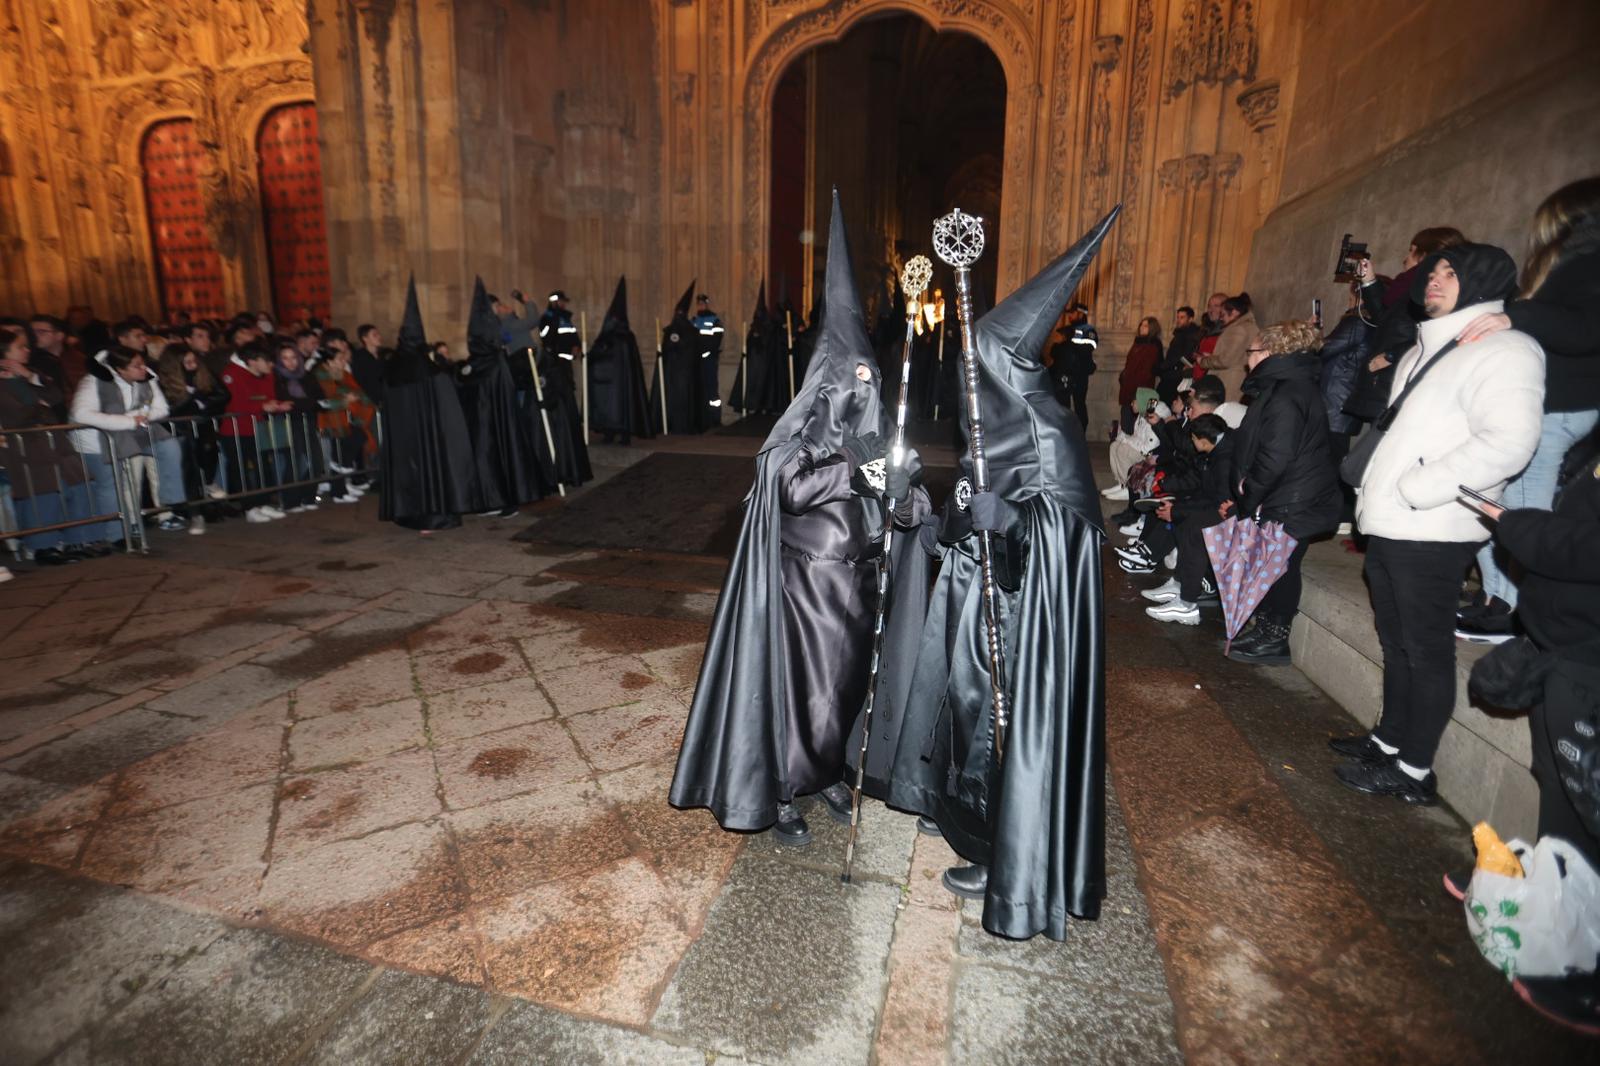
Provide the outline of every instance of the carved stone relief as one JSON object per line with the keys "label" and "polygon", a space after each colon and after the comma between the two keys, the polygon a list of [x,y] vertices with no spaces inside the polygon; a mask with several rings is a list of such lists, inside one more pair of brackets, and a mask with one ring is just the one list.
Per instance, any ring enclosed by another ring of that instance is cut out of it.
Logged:
{"label": "carved stone relief", "polygon": [[1186,0],[1165,73],[1165,97],[1170,100],[1194,85],[1228,85],[1240,80],[1248,84],[1255,76],[1259,57],[1254,0]]}
{"label": "carved stone relief", "polygon": [[1152,0],[1137,0],[1131,43],[1132,58],[1128,79],[1128,96],[1121,199],[1124,210],[1117,223],[1117,252],[1114,273],[1115,280],[1110,318],[1118,325],[1131,328],[1138,312],[1134,305],[1134,278],[1139,240],[1141,186],[1145,179],[1144,164],[1145,142],[1154,81],[1153,58],[1154,13]]}

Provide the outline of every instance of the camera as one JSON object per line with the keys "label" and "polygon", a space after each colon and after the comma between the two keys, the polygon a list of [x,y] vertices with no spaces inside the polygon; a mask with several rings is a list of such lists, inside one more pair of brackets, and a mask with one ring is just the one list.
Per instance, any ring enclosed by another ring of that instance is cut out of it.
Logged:
{"label": "camera", "polygon": [[1346,233],[1342,238],[1334,278],[1336,282],[1346,283],[1359,279],[1361,262],[1369,257],[1366,243],[1352,242],[1350,233]]}

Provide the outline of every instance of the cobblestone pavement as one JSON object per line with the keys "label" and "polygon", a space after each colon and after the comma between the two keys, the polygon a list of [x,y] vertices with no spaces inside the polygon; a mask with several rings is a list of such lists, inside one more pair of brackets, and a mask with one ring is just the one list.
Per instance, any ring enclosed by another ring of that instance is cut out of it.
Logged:
{"label": "cobblestone pavement", "polygon": [[[1338,722],[1320,695],[1235,672],[1218,680],[1211,646],[1132,621],[1133,593],[1112,580],[1110,888],[1104,916],[1062,943],[997,941],[937,883],[953,856],[900,813],[868,806],[853,886],[838,883],[844,833],[818,809],[808,849],[720,831],[707,813],[675,811],[664,798],[723,564],[719,558],[645,550],[570,551],[512,539],[549,507],[425,539],[377,522],[372,501],[263,526],[216,524],[204,538],[158,535],[151,555],[24,573],[0,589],[0,1057],[6,1063],[705,1062],[812,1063],[1338,1061],[1391,1051],[1417,1061],[1475,1061],[1488,1027],[1562,1047],[1477,971],[1464,1009],[1429,954],[1467,972],[1475,961],[1447,938],[1445,918],[1366,885],[1340,851],[1398,830],[1444,862],[1459,857],[1451,818],[1393,811],[1340,840],[1311,829],[1326,816],[1260,749],[1282,735],[1249,708],[1290,706]],[[612,473],[633,456],[596,449]]]}

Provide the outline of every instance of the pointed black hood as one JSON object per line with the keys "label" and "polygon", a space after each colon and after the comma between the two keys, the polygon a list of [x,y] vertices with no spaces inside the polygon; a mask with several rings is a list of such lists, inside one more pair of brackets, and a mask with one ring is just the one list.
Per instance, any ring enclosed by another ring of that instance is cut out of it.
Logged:
{"label": "pointed black hood", "polygon": [[419,307],[414,277],[412,274],[408,279],[408,286],[404,311],[396,342],[396,353],[408,355],[415,354],[427,355],[427,342]]}
{"label": "pointed black hood", "polygon": [[630,330],[627,307],[627,293],[625,276],[620,276],[612,299],[602,322],[601,333],[617,329]]}
{"label": "pointed black hood", "polygon": [[691,281],[674,308],[674,320],[681,319],[688,320],[690,316],[690,309],[698,279],[691,280]]}
{"label": "pointed black hood", "polygon": [[978,389],[992,490],[1011,500],[1043,492],[1054,497],[1061,505],[1100,526],[1100,509],[1080,422],[1056,401],[1040,356],[1064,307],[1085,274],[1120,211],[1120,204],[1063,254],[977,321],[974,331],[978,357]]}
{"label": "pointed black hood", "polygon": [[475,284],[468,320],[468,354],[476,359],[492,355],[501,350],[501,329],[499,321],[494,312],[481,276],[475,278]]}
{"label": "pointed black hood", "polygon": [[751,321],[751,331],[763,329],[769,323],[771,316],[767,307],[764,277],[760,284]]}
{"label": "pointed black hood", "polygon": [[[881,376],[865,325],[857,291],[837,188],[832,194],[832,214],[823,287],[822,318],[803,384],[761,449],[765,452],[798,436],[820,457],[836,453],[848,437],[884,432],[884,421],[880,393]],[[863,364],[869,368],[873,380],[863,383],[856,375],[856,367]]]}

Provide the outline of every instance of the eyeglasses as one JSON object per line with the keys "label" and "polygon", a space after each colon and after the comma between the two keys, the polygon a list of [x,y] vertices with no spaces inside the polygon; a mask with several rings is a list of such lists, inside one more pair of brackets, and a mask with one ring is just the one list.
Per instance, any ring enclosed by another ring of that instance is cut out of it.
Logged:
{"label": "eyeglasses", "polygon": [[1251,347],[1246,349],[1246,354],[1267,354],[1270,350],[1260,347]]}

